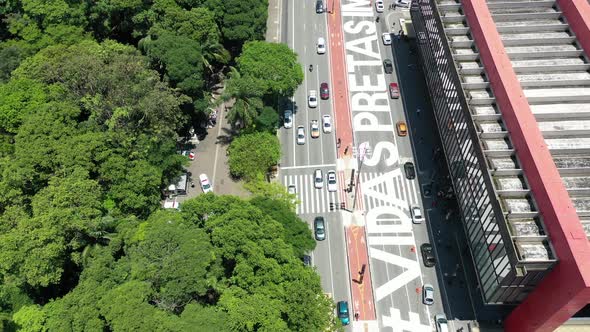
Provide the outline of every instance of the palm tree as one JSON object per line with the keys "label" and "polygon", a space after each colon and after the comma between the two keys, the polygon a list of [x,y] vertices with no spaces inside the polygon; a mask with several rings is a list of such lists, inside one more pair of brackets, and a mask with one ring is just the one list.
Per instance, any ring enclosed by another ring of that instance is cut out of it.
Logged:
{"label": "palm tree", "polygon": [[230,66],[230,77],[227,81],[226,86],[217,104],[234,101],[228,114],[228,119],[232,126],[239,125],[240,128],[252,126],[259,110],[263,107],[262,95],[265,90],[261,88],[261,81],[250,77],[242,77],[238,71],[234,68]]}

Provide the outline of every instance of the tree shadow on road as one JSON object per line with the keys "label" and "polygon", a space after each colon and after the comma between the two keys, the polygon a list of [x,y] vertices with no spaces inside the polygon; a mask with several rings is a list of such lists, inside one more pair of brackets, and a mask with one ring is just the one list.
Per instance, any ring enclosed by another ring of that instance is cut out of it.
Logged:
{"label": "tree shadow on road", "polygon": [[238,134],[238,131],[232,128],[221,128],[222,132],[218,137],[217,135],[215,144],[219,144],[223,146],[225,146],[229,145]]}

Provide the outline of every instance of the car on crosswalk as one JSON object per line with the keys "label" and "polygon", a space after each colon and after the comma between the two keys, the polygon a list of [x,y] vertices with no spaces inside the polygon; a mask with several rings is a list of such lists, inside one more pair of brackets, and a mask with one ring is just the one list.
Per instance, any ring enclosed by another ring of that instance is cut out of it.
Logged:
{"label": "car on crosswalk", "polygon": [[331,116],[329,115],[323,115],[322,118],[322,128],[324,133],[331,133],[332,131],[332,123]]}
{"label": "car on crosswalk", "polygon": [[316,189],[320,189],[323,188],[323,174],[322,170],[318,169],[317,168],[314,172],[314,186]]}
{"label": "car on crosswalk", "polygon": [[419,206],[411,206],[410,209],[410,213],[412,218],[412,222],[415,224],[419,224],[421,223],[423,219],[422,212]]}
{"label": "car on crosswalk", "polygon": [[406,162],[404,165],[404,173],[405,171],[406,178],[410,180],[415,179],[416,176],[416,172],[414,164],[411,162]]}
{"label": "car on crosswalk", "polygon": [[297,131],[297,144],[300,145],[306,144],[305,143],[305,130],[303,126],[298,126]]}
{"label": "car on crosswalk", "polygon": [[319,125],[317,120],[312,120],[310,126],[311,137],[313,138],[317,138],[320,136],[320,132]]}
{"label": "car on crosswalk", "polygon": [[333,192],[337,191],[337,187],[336,172],[334,171],[328,171],[327,176],[327,187],[329,192]]}

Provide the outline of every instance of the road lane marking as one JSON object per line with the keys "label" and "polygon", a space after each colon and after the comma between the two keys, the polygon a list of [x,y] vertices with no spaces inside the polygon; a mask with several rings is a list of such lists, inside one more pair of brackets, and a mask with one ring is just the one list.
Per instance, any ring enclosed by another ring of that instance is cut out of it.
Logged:
{"label": "road lane marking", "polygon": [[281,168],[282,170],[295,169],[314,168],[335,167],[337,165],[335,164],[320,164],[318,165],[312,165],[294,166],[283,167]]}

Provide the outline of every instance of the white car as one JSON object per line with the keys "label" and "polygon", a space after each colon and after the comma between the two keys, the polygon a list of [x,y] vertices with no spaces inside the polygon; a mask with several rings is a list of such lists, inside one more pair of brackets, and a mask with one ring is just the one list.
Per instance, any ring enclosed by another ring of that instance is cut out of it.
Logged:
{"label": "white car", "polygon": [[205,193],[212,192],[213,190],[208,178],[206,174],[200,174],[199,179],[202,190]]}
{"label": "white car", "polygon": [[293,114],[291,110],[285,110],[284,115],[284,128],[288,129],[293,127]]}
{"label": "white car", "polygon": [[305,143],[305,130],[303,126],[298,126],[297,131],[297,144],[300,145],[306,144]]}
{"label": "white car", "polygon": [[411,216],[412,218],[412,222],[415,224],[419,224],[422,222],[423,218],[421,210],[419,206],[411,206],[410,209]]}
{"label": "white car", "polygon": [[314,186],[316,189],[320,189],[323,188],[323,174],[321,170],[320,169],[316,169],[314,172]]}
{"label": "white car", "polygon": [[384,10],[384,4],[382,0],[376,0],[375,4],[376,10],[378,13],[382,13]]}
{"label": "white car", "polygon": [[315,90],[311,90],[309,91],[308,100],[308,106],[311,108],[316,108],[318,105],[317,93]]}
{"label": "white car", "polygon": [[392,43],[392,39],[390,33],[383,33],[382,36],[383,44],[386,45],[391,45]]}
{"label": "white car", "polygon": [[423,304],[428,305],[433,305],[434,301],[434,289],[432,285],[430,284],[424,284],[422,290],[422,296]]}
{"label": "white car", "polygon": [[293,185],[289,185],[288,188],[288,193],[292,195],[295,195],[296,193],[296,186],[292,184]]}
{"label": "white car", "polygon": [[331,133],[332,131],[331,116],[329,115],[323,115],[322,118],[322,128],[324,133]]}
{"label": "white car", "polygon": [[329,192],[333,192],[337,191],[337,187],[336,172],[334,171],[329,171],[327,174],[327,183],[328,183],[327,187]]}
{"label": "white car", "polygon": [[324,38],[323,37],[319,37],[317,41],[317,53],[320,54],[324,54],[326,51],[326,43]]}
{"label": "white car", "polygon": [[397,0],[396,3],[397,6],[399,7],[406,8],[410,8],[410,1],[408,0]]}
{"label": "white car", "polygon": [[447,332],[449,331],[448,326],[448,322],[445,314],[436,314],[434,317],[436,327],[436,331],[439,332]]}

